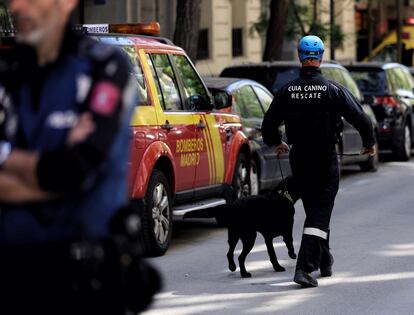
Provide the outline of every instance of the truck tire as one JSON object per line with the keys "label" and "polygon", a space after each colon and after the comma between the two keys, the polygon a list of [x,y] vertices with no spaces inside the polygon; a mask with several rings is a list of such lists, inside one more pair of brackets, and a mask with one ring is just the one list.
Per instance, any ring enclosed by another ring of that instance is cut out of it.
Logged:
{"label": "truck tire", "polygon": [[142,236],[145,248],[145,254],[148,256],[161,256],[166,252],[170,244],[172,233],[172,226],[173,218],[172,213],[171,196],[169,184],[165,176],[161,171],[154,169],[150,178],[145,198],[145,204],[142,216]]}
{"label": "truck tire", "polygon": [[252,159],[251,163],[250,174],[250,195],[258,195],[260,191],[259,173],[256,161]]}
{"label": "truck tire", "polygon": [[248,196],[251,194],[249,167],[247,157],[242,153],[238,155],[238,156],[234,171],[232,184],[233,188],[233,201],[240,198]]}

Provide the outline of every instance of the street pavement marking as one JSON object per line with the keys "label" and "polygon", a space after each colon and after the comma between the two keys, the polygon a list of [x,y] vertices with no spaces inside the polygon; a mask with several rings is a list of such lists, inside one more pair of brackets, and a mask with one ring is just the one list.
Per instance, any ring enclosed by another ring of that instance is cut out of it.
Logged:
{"label": "street pavement marking", "polygon": [[353,275],[349,273],[339,273],[330,278],[322,278],[318,279],[319,283],[322,285],[345,284],[356,283],[363,283],[376,282],[391,281],[409,279],[414,279],[414,272],[401,272],[397,273],[380,274],[372,275],[367,275],[363,276],[359,275]]}
{"label": "street pavement marking", "polygon": [[387,249],[379,251],[375,251],[374,254],[379,256],[392,257],[399,257],[414,256],[414,243],[412,244],[403,244],[389,245]]}

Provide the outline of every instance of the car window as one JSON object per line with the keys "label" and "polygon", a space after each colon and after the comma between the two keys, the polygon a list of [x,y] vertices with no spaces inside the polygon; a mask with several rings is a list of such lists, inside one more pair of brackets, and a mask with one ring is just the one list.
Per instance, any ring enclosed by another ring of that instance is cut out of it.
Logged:
{"label": "car window", "polygon": [[271,102],[272,102],[273,98],[269,93],[262,88],[257,86],[254,86],[254,89],[260,101],[265,112],[267,111],[270,106]]}
{"label": "car window", "polygon": [[257,118],[261,119],[264,117],[264,113],[260,103],[256,95],[251,86],[244,86],[236,90],[234,94],[234,100],[236,104],[237,109],[235,110],[244,118]]}
{"label": "car window", "polygon": [[151,58],[149,54],[146,54],[148,64],[155,82],[155,84],[157,91],[157,95],[160,105],[165,109],[164,101],[163,96],[160,85],[157,75],[155,71],[155,67],[154,66]]}
{"label": "car window", "polygon": [[343,85],[346,85],[345,79],[342,74],[342,71],[338,68],[331,68],[323,67],[322,69],[321,67],[322,74],[327,78],[334,81],[339,83]]}
{"label": "car window", "polygon": [[403,72],[407,82],[409,86],[409,90],[412,91],[414,87],[414,79],[412,75],[409,70],[403,69]]}
{"label": "car window", "polygon": [[286,67],[281,68],[277,68],[276,71],[272,88],[272,92],[275,93],[281,88],[288,83],[293,80],[298,78],[300,73],[300,67]]}
{"label": "car window", "polygon": [[359,88],[364,94],[371,95],[384,95],[388,90],[388,85],[387,78],[384,71],[382,69],[368,68],[350,68],[349,70],[352,77],[356,82]]}
{"label": "car window", "polygon": [[396,79],[398,83],[398,84],[397,88],[407,90],[411,90],[410,82],[408,81],[403,69],[401,68],[395,68]]}
{"label": "car window", "polygon": [[133,80],[136,87],[136,91],[138,95],[138,105],[149,105],[151,104],[145,79],[136,49],[134,46],[120,46],[128,57],[131,65]]}
{"label": "car window", "polygon": [[411,90],[411,86],[410,81],[408,81],[403,69],[399,68],[395,67],[397,68],[391,68],[386,70],[387,76],[389,81],[392,88],[393,93],[391,94],[395,94],[398,90]]}
{"label": "car window", "polygon": [[360,91],[357,85],[348,72],[344,70],[341,70],[342,75],[344,79],[345,84],[344,84],[347,89],[353,94],[356,99],[361,101],[363,97],[362,96]]}
{"label": "car window", "polygon": [[397,89],[399,89],[399,81],[396,73],[394,68],[392,68],[386,70],[386,74],[390,89],[391,92],[392,90],[391,94],[395,94]]}
{"label": "car window", "polygon": [[186,107],[189,109],[196,109],[191,100],[195,97],[200,97],[206,104],[210,104],[210,99],[204,87],[200,78],[186,57],[181,55],[173,55],[177,68],[178,75],[179,75],[182,81],[184,89]]}
{"label": "car window", "polygon": [[152,66],[156,70],[152,72],[157,76],[153,79],[158,80],[159,88],[161,92],[162,98],[162,103],[164,110],[169,111],[178,111],[183,109],[181,98],[179,93],[177,81],[174,73],[173,68],[170,62],[167,54],[151,54]]}
{"label": "car window", "polygon": [[409,71],[404,68],[398,68],[399,72],[403,79],[404,83],[404,89],[408,91],[412,91],[414,85],[413,84],[413,80],[409,72]]}

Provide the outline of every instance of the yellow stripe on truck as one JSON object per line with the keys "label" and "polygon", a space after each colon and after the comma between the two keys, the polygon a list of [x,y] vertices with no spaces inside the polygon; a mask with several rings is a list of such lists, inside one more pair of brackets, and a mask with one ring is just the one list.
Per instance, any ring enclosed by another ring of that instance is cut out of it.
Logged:
{"label": "yellow stripe on truck", "polygon": [[206,146],[208,160],[209,174],[209,184],[211,185],[213,182],[213,162],[211,153],[211,149],[210,142],[208,137],[208,133],[204,128],[203,133]]}
{"label": "yellow stripe on truck", "polygon": [[215,165],[215,178],[214,183],[222,183],[224,180],[224,158],[222,144],[219,132],[219,127],[218,129],[217,123],[213,115],[205,115],[207,124],[212,143],[212,146]]}

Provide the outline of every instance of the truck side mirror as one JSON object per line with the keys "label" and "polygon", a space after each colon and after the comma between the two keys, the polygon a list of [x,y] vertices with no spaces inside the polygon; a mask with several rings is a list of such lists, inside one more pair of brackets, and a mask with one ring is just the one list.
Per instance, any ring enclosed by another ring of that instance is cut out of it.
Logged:
{"label": "truck side mirror", "polygon": [[217,90],[215,91],[213,91],[213,93],[214,105],[217,110],[227,108],[232,106],[232,96],[225,91]]}

